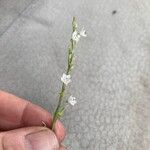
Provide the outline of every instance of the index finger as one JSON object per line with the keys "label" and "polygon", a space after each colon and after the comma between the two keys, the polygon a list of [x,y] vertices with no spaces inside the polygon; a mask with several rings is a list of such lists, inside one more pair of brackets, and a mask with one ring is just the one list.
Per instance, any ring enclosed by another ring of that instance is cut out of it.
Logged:
{"label": "index finger", "polygon": [[[32,103],[21,98],[15,96],[11,94],[1,91],[0,92],[0,130],[9,130],[23,127],[34,126],[42,126],[42,122],[43,122],[48,126],[46,127],[50,128],[52,121],[52,116],[47,111],[40,107]],[[65,130],[61,122],[57,120],[55,128],[55,133],[59,141],[63,140],[65,135]]]}

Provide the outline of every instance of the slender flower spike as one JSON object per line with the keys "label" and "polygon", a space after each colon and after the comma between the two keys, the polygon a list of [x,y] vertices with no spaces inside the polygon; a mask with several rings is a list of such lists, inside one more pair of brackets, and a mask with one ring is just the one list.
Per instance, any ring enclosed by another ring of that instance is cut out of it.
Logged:
{"label": "slender flower spike", "polygon": [[71,95],[68,99],[68,103],[72,105],[73,106],[77,103],[76,98]]}
{"label": "slender flower spike", "polygon": [[64,72],[61,78],[61,81],[66,85],[68,85],[71,81],[71,76],[70,75],[66,75]]}
{"label": "slender flower spike", "polygon": [[[73,106],[77,103],[76,98],[71,95],[68,99],[67,101],[65,98],[65,94],[68,92],[66,91],[68,87],[67,86],[71,81],[71,76],[72,70],[74,66],[74,60],[76,55],[75,54],[75,49],[77,44],[81,37],[87,37],[85,29],[83,27],[81,31],[78,31],[78,27],[76,18],[74,17],[73,16],[72,25],[72,29],[70,42],[68,46],[67,53],[67,65],[66,72],[62,74],[61,80],[63,83],[61,89],[61,91],[59,93],[59,99],[58,104],[53,115],[53,117],[51,129],[54,131],[55,127],[56,121],[61,118],[67,106],[71,105]],[[43,125],[46,126],[46,125],[43,121]]]}
{"label": "slender flower spike", "polygon": [[79,33],[75,30],[72,34],[72,40],[76,42],[78,42],[80,38],[81,37]]}
{"label": "slender flower spike", "polygon": [[86,31],[83,27],[82,30],[80,32],[80,36],[87,37]]}

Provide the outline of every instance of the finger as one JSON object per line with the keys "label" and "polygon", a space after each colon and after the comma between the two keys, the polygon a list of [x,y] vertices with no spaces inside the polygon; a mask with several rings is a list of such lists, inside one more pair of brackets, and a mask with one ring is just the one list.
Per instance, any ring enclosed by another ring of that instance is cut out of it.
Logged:
{"label": "finger", "polygon": [[29,127],[27,128],[22,128],[14,130],[4,132],[0,134],[0,150],[6,150],[10,149],[19,150],[54,150],[59,149],[59,143],[56,136],[55,135],[52,131],[46,128],[42,127]]}
{"label": "finger", "polygon": [[[0,130],[7,130],[14,129],[22,127],[33,126],[42,126],[42,121],[46,124],[48,128],[51,126],[52,121],[52,117],[47,111],[40,107],[31,103],[32,102],[27,101],[8,93],[1,91],[0,92]],[[64,138],[65,136],[65,130],[63,126],[60,121],[58,121],[56,122],[55,131],[56,135],[61,142]]]}

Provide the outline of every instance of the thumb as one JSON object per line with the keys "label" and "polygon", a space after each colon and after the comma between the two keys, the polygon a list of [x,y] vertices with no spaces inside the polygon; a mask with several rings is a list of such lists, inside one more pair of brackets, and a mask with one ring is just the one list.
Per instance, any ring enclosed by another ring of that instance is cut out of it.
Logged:
{"label": "thumb", "polygon": [[10,149],[21,150],[55,150],[59,149],[59,144],[57,139],[55,135],[52,131],[47,128],[43,127],[30,127],[26,128],[22,128],[5,132],[0,133],[0,150],[6,150]]}

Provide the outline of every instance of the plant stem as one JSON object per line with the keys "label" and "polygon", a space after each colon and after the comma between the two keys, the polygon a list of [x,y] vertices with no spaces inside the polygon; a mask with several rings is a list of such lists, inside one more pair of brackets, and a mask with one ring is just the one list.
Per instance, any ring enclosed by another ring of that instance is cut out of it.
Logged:
{"label": "plant stem", "polygon": [[[60,112],[60,109],[62,109],[62,106],[61,106],[65,92],[66,88],[66,86],[63,82],[62,86],[61,91],[59,95],[59,101],[56,109],[53,116],[52,127],[50,128],[54,131],[55,126],[57,119],[58,119],[62,116],[59,114],[63,112]],[[70,44],[68,48],[68,63],[67,68],[66,75],[69,75],[72,69],[74,56],[74,52],[73,51],[75,47],[76,44],[71,38],[70,43]],[[72,27],[72,33],[76,30],[77,26],[76,24],[76,20],[74,16],[73,18]]]}
{"label": "plant stem", "polygon": [[63,82],[62,88],[60,93],[59,100],[58,104],[53,117],[52,126],[52,130],[54,130],[55,124],[59,116],[58,115],[59,110],[61,106],[61,104],[65,90],[65,86],[66,87],[64,83]]}

